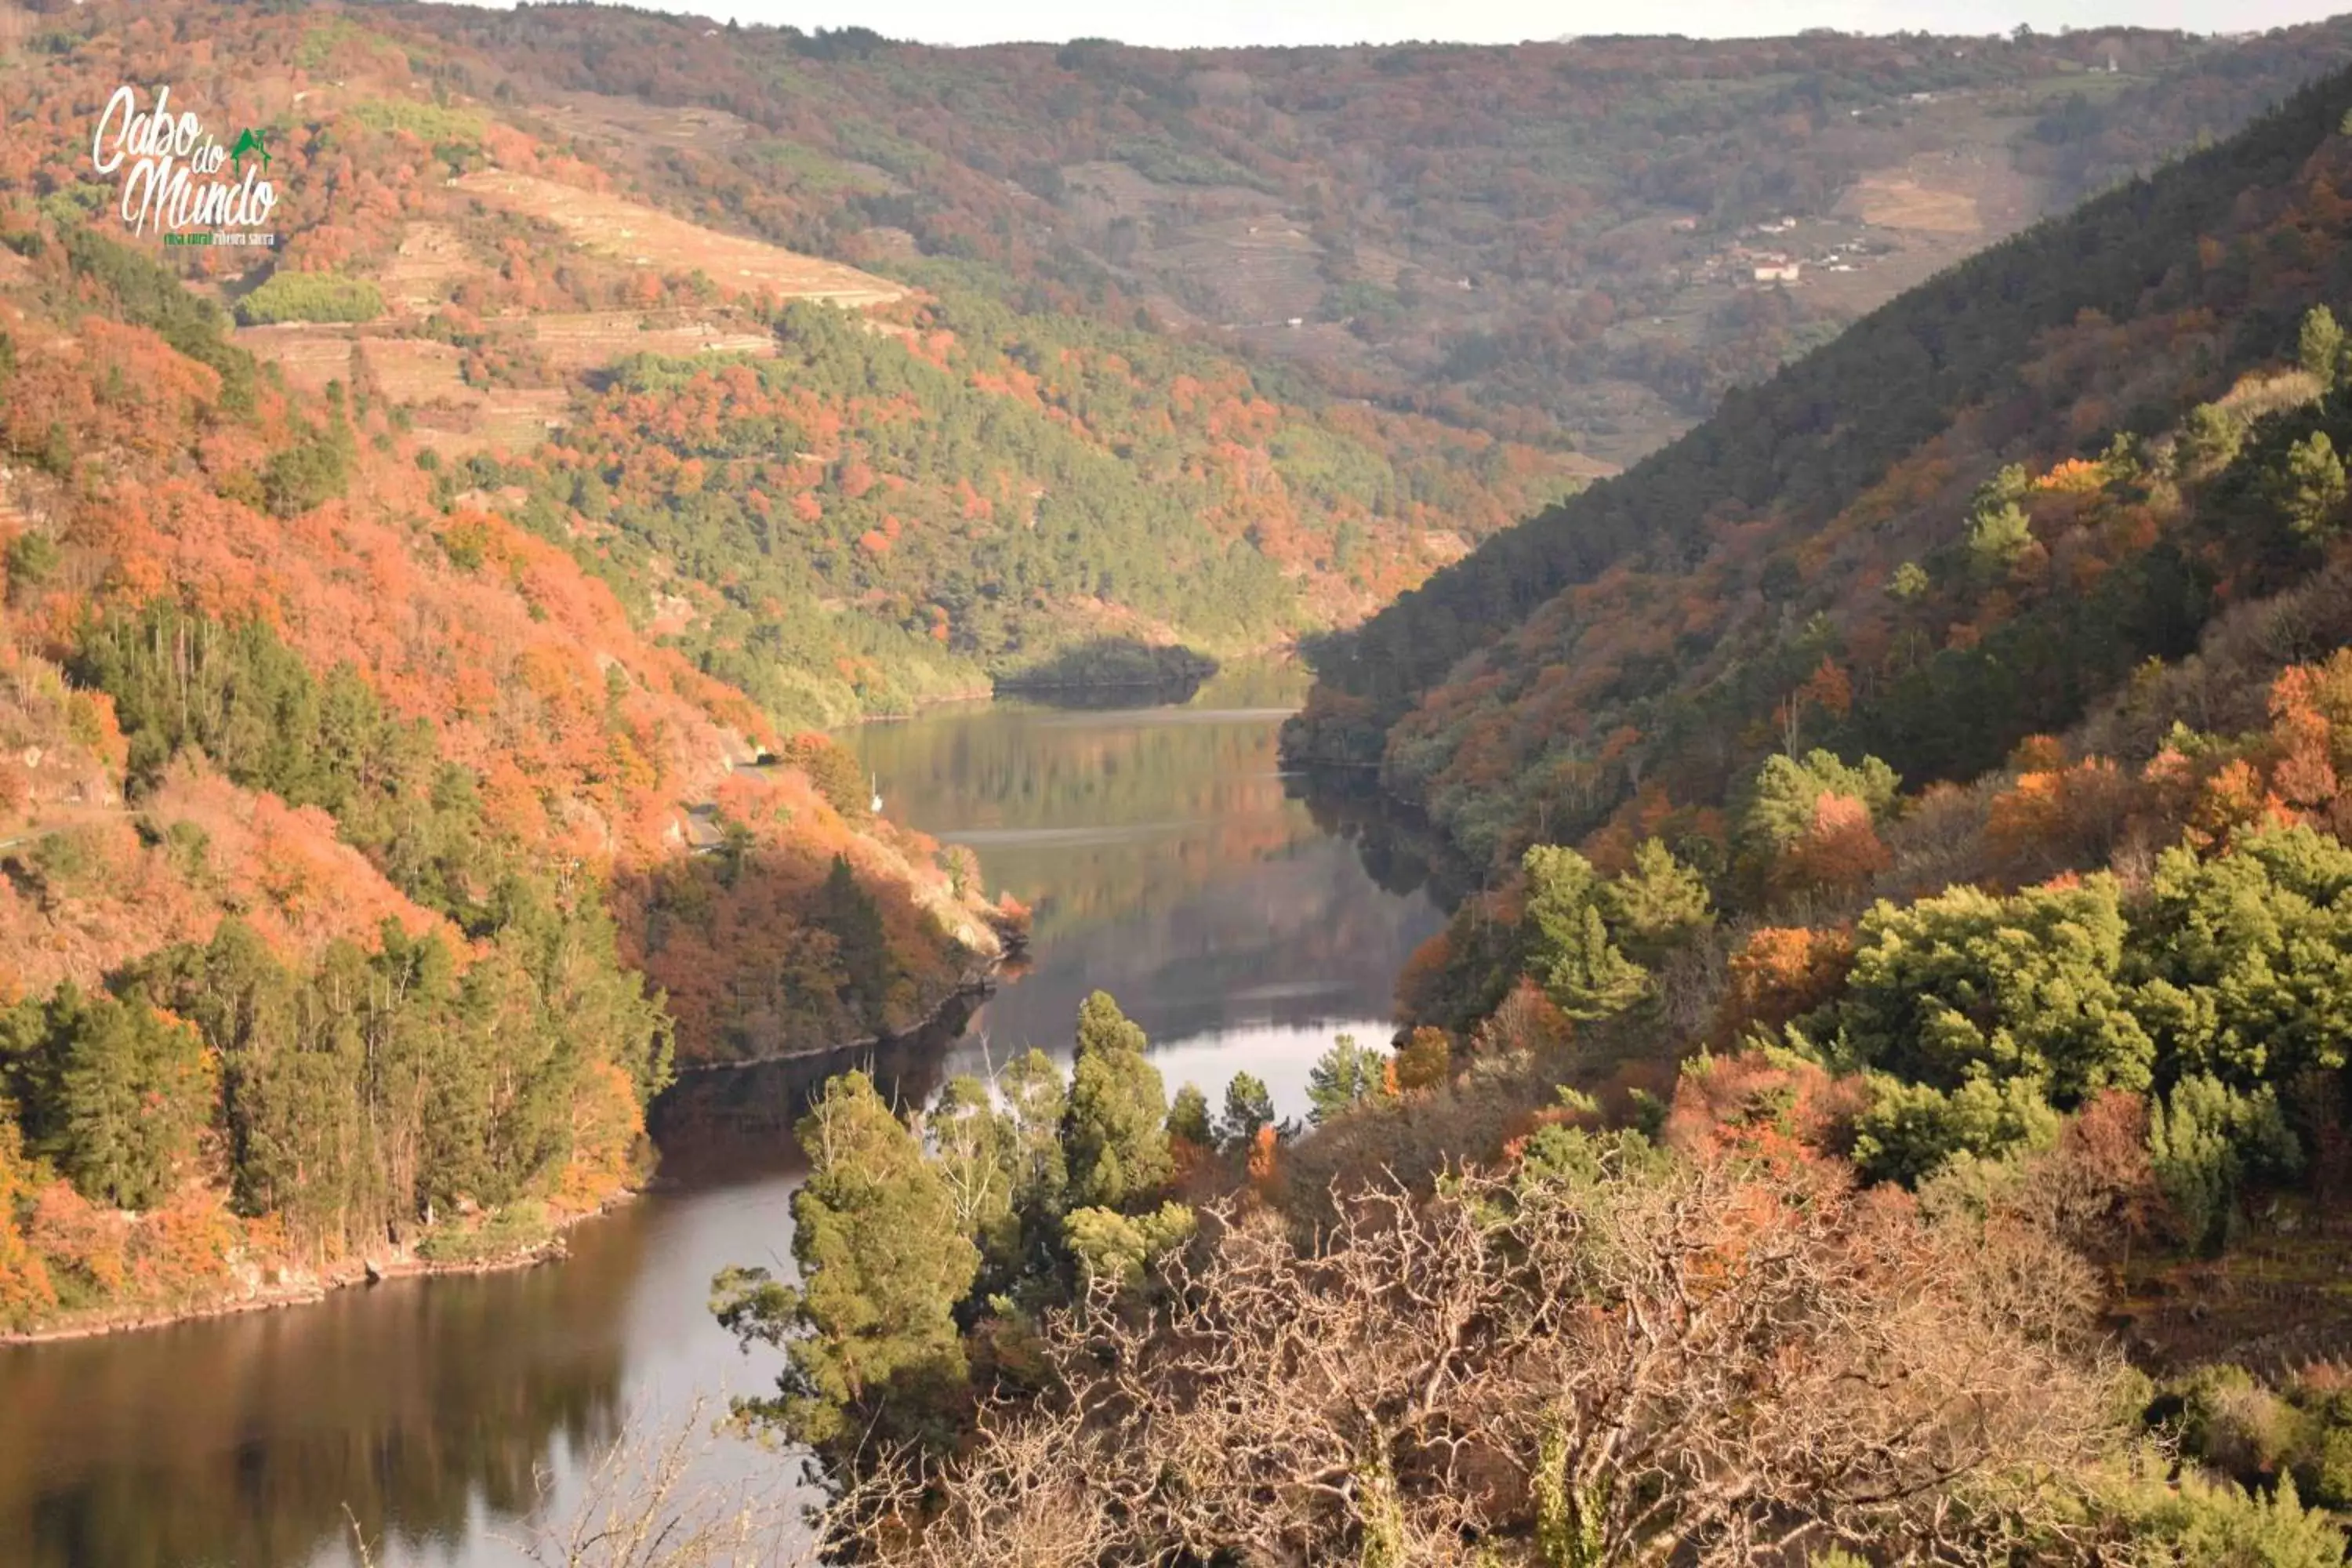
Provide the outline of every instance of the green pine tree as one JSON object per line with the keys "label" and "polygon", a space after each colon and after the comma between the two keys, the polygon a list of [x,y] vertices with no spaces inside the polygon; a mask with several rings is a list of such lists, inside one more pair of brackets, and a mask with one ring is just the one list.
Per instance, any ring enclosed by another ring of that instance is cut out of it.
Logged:
{"label": "green pine tree", "polygon": [[895,976],[895,965],[880,911],[873,898],[858,881],[845,856],[836,854],[817,900],[817,921],[835,938],[839,979],[837,983],[841,999],[867,1027],[879,1031],[885,1026],[887,1003]]}
{"label": "green pine tree", "polygon": [[1825,793],[1862,800],[1874,819],[1883,818],[1893,809],[1901,784],[1898,775],[1882,759],[1865,755],[1860,763],[1849,765],[1834,753],[1817,747],[1801,759],[1782,754],[1769,756],[1759,768],[1741,825],[1741,836],[1750,853],[1768,859],[1800,841],[1813,828],[1818,803]]}
{"label": "green pine tree", "polygon": [[124,1001],[107,994],[87,995],[69,984],[61,987],[46,1006],[46,1051],[51,1059],[49,1103],[26,1108],[40,1134],[36,1149],[49,1155],[83,1194],[97,1202],[131,1209],[147,1209],[169,1194],[215,1108],[215,1079],[195,1030],[157,1013],[139,995]]}
{"label": "green pine tree", "polygon": [[2326,430],[2315,430],[2289,448],[2281,492],[2281,504],[2292,529],[2299,536],[2318,542],[2331,538],[2341,530],[2347,487],[2345,469]]}
{"label": "green pine tree", "polygon": [[1996,575],[2011,566],[2033,539],[2031,521],[2024,510],[2013,500],[1978,510],[1970,515],[1966,542],[1971,561],[1987,575]]}
{"label": "green pine tree", "polygon": [[1119,1208],[1154,1195],[1173,1173],[1166,1127],[1167,1107],[1162,1079],[1143,1055],[1146,1038],[1107,993],[1096,992],[1081,1005],[1076,1037],[1076,1058],[1062,1141],[1068,1163],[1070,1199],[1075,1205]]}
{"label": "green pine tree", "polygon": [[1262,1079],[1248,1072],[1239,1072],[1229,1082],[1223,1099],[1223,1113],[1217,1126],[1221,1145],[1229,1148],[1249,1146],[1262,1128],[1274,1124],[1276,1115],[1269,1089]]}
{"label": "green pine tree", "polygon": [[2150,1110],[2148,1142],[2151,1165],[2186,1240],[2196,1246],[2219,1246],[2227,1235],[2240,1191],[2249,1179],[2291,1177],[2302,1165],[2301,1146],[2285,1121],[2273,1091],[2267,1084],[2251,1093],[2236,1092],[2210,1075],[2196,1074],[2184,1078]]}
{"label": "green pine tree", "polygon": [[1522,923],[1527,968],[1562,1012],[1571,1018],[1598,1019],[1622,1012],[1640,1002],[1648,992],[1649,972],[1625,957],[1612,940],[1599,907],[1599,881],[1589,861],[1570,848],[1540,845],[1529,847],[1521,860],[1528,883]]}
{"label": "green pine tree", "polygon": [[1194,1084],[1188,1082],[1181,1086],[1171,1100],[1166,1127],[1171,1138],[1181,1138],[1199,1149],[1214,1148],[1214,1135],[1209,1106],[1204,1093]]}
{"label": "green pine tree", "polygon": [[2176,446],[2176,466],[2183,478],[2195,479],[2216,474],[2235,460],[2245,437],[2245,426],[2229,411],[2214,404],[2202,404],[2193,408],[2184,421]]}
{"label": "green pine tree", "polygon": [[851,1072],[834,1079],[795,1131],[812,1169],[793,1202],[798,1285],[776,1282],[763,1268],[730,1268],[715,1279],[713,1307],[721,1322],[745,1341],[783,1346],[789,1360],[776,1396],[740,1404],[743,1413],[820,1450],[836,1440],[865,1442],[876,1435],[924,1437],[942,1436],[943,1411],[967,1377],[964,1352],[952,1313],[977,1277],[981,1256],[965,1232],[951,1189],[864,1073]]}
{"label": "green pine tree", "polygon": [[2345,334],[2330,309],[2324,304],[2312,307],[2303,318],[2298,333],[2297,358],[2302,368],[2317,378],[2324,389],[2335,386],[2345,347]]}
{"label": "green pine tree", "polygon": [[1197,1228],[1197,1216],[1190,1207],[1170,1201],[1152,1211],[1131,1216],[1097,1206],[1074,1210],[1064,1220],[1064,1242],[1085,1280],[1108,1279],[1128,1287],[1139,1282],[1150,1263],[1191,1239]]}
{"label": "green pine tree", "polygon": [[1341,1034],[1311,1068],[1307,1087],[1310,1121],[1319,1124],[1382,1092],[1385,1053],[1360,1046],[1351,1034]]}
{"label": "green pine tree", "polygon": [[1653,963],[1713,925],[1713,906],[1704,878],[1677,859],[1661,840],[1652,837],[1637,847],[1632,867],[1600,888],[1597,897],[1609,928],[1630,958],[1645,964]]}

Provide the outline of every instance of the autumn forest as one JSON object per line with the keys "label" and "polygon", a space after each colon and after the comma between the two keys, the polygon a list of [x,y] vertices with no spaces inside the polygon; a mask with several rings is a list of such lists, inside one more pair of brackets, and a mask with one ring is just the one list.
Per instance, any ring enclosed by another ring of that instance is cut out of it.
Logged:
{"label": "autumn forest", "polygon": [[[80,1],[0,6],[0,1341],[314,1300],[342,1285],[560,1258],[572,1226],[664,1181],[653,1126],[682,1081],[802,1061],[789,1226],[719,1274],[696,1324],[767,1359],[728,1429],[779,1445],[810,1560],[899,1564],[2340,1564],[2352,1524],[2352,25],[2221,38],[2153,29],[1170,52],[1091,40],[965,50],[604,6]],[[1308,837],[1349,840],[1362,877],[1420,909],[1384,1025],[1322,1043],[1297,1104],[1237,1053],[1222,1085],[1171,1083],[1151,1034],[1092,979],[1059,1047],[983,1054],[984,1071],[884,1072],[1068,931],[1213,876],[1168,824],[1240,798],[1150,776],[1170,743],[964,759],[1034,795],[995,843],[1120,842],[1120,880],[1029,909],[968,842],[912,827],[856,728],[1016,696],[1225,726],[1212,749],[1283,799],[1231,852],[1277,878]],[[266,247],[140,232],[91,140],[115,91],[160,85],[276,193]],[[1313,686],[1274,742],[1274,698],[1152,709],[1227,667],[1271,658]],[[614,1568],[784,1560],[661,1523],[662,1491]]]}

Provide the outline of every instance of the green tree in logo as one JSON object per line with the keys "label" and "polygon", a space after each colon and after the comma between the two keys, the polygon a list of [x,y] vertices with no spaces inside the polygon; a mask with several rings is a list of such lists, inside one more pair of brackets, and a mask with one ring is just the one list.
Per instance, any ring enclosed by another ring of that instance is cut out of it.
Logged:
{"label": "green tree in logo", "polygon": [[258,154],[265,173],[273,160],[266,145],[266,132],[261,130],[248,127],[238,135],[230,151],[233,166],[241,174],[244,157],[249,153]]}

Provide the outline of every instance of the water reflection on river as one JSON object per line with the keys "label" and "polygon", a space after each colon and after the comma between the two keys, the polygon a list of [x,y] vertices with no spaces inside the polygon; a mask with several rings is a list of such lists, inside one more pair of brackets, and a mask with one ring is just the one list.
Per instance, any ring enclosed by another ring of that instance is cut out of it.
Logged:
{"label": "water reflection on river", "polygon": [[[580,1459],[629,1420],[675,1419],[698,1396],[763,1387],[774,1360],[742,1356],[707,1315],[708,1279],[723,1263],[779,1261],[786,1249],[796,1157],[786,1134],[794,1099],[835,1063],[802,1063],[761,1073],[704,1075],[658,1119],[674,1184],[574,1233],[569,1261],[523,1273],[395,1283],[307,1308],[106,1339],[0,1351],[0,1563],[10,1568],[294,1568],[349,1562],[347,1504],[386,1563],[504,1568],[543,1474],[560,1502],[576,1490]],[[1076,1005],[1091,989],[1109,989],[1150,1034],[1169,1085],[1196,1080],[1214,1097],[1236,1069],[1265,1077],[1286,1114],[1303,1109],[1306,1069],[1341,1028],[1382,1037],[1390,984],[1404,956],[1439,921],[1428,895],[1381,891],[1348,843],[1319,826],[1277,775],[1273,740],[1290,678],[1253,671],[1220,679],[1183,706],[1084,711],[1012,704],[945,712],[849,737],[877,777],[890,816],[975,848],[989,879],[1034,905],[1036,936],[1028,970],[980,1008],[957,1040],[905,1043],[856,1059],[911,1097],[1035,1043],[1066,1056]],[[712,1477],[743,1476],[783,1462],[734,1444],[706,1463]]]}

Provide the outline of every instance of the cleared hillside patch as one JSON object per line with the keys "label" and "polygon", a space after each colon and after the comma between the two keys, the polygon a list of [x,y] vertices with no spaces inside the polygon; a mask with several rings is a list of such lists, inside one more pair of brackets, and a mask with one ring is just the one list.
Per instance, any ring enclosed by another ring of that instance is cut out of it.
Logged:
{"label": "cleared hillside patch", "polygon": [[401,308],[420,312],[427,311],[446,299],[453,280],[481,269],[455,229],[444,224],[423,222],[408,225],[394,259],[385,268],[380,280],[386,297]]}
{"label": "cleared hillside patch", "polygon": [[1911,178],[1873,174],[1857,181],[1845,204],[1862,222],[1877,226],[1937,233],[1974,235],[1982,227],[1976,199],[1962,192],[1928,186]]}
{"label": "cleared hillside patch", "polygon": [[722,287],[748,293],[766,289],[781,299],[809,299],[854,307],[876,305],[903,297],[906,290],[887,280],[837,263],[805,256],[764,242],[718,232],[621,197],[593,193],[533,176],[484,169],[457,178],[454,186],[505,210],[552,223],[588,250],[671,275],[699,271]]}
{"label": "cleared hillside patch", "polygon": [[243,327],[233,333],[236,342],[262,360],[278,364],[291,384],[308,392],[319,392],[331,380],[349,381],[358,334],[350,328],[293,324]]}
{"label": "cleared hillside patch", "polygon": [[551,366],[562,372],[599,367],[633,353],[648,353],[677,357],[714,352],[771,358],[776,352],[775,337],[768,331],[734,330],[706,319],[665,323],[635,312],[546,313],[530,318],[530,331]]}

